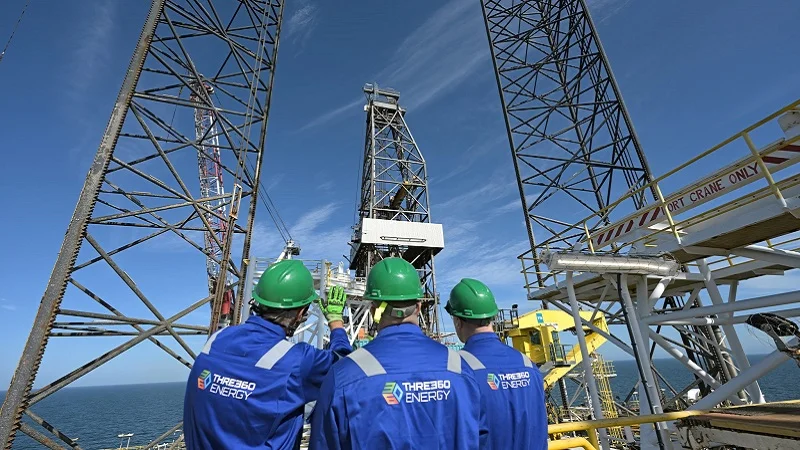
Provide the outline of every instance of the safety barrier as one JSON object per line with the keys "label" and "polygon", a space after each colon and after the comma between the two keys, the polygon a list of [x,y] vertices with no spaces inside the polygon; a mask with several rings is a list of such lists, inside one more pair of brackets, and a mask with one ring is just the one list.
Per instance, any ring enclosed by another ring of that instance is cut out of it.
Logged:
{"label": "safety barrier", "polygon": [[572,438],[562,439],[554,441],[548,442],[548,450],[567,450],[575,448],[581,448],[587,450],[598,450],[598,448],[593,445],[588,441],[584,438],[580,437],[574,437]]}
{"label": "safety barrier", "polygon": [[[787,113],[800,111],[800,101],[795,101],[649,182],[628,193],[599,211],[572,224],[568,229],[572,230],[569,237],[556,237],[537,243],[537,250],[548,248],[555,250],[563,244],[565,239],[576,239],[584,250],[593,253],[608,245],[613,253],[638,242],[649,247],[659,235],[670,234],[679,242],[684,229],[712,219],[732,210],[771,196],[785,206],[786,202],[782,191],[797,185],[799,180],[790,175],[788,179],[776,181],[772,174],[800,161],[800,135],[774,142],[760,149],[753,142],[752,135],[765,133],[775,135],[766,128],[775,125],[775,120]],[[704,172],[707,166],[716,167],[716,161],[709,161],[709,157],[720,158],[735,150],[730,144],[738,145],[746,155],[735,163],[724,167],[669,195],[662,194],[660,184],[681,172],[688,167],[688,172]],[[537,266],[539,255],[530,250],[518,256],[522,263],[527,286],[532,287],[536,282],[527,278],[532,275],[546,284],[551,284],[556,273]],[[741,191],[744,196],[719,206],[719,198],[755,181],[763,181],[763,189]],[[636,211],[627,210],[628,200],[647,192],[653,192],[657,200]],[[695,208],[704,205],[696,214],[681,220],[676,220],[673,216]],[[609,225],[606,219],[620,212],[625,217]],[[663,227],[647,228],[661,221],[665,222]],[[734,265],[729,259],[727,264]]]}
{"label": "safety barrier", "polygon": [[[648,424],[678,420],[707,413],[707,411],[684,411],[650,415],[622,417],[618,418],[552,424],[548,426],[548,435],[569,433],[578,431],[582,431],[588,433],[588,438],[585,439],[580,437],[555,440],[548,442],[548,450],[563,450],[575,447],[579,447],[588,450],[598,450],[600,446],[597,440],[597,430],[603,428],[621,427],[635,425]],[[588,442],[582,442],[588,439]]]}

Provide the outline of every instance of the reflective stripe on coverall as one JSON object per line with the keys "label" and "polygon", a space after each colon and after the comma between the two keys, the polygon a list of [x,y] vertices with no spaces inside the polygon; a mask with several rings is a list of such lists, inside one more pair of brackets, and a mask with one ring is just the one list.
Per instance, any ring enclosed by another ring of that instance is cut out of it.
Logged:
{"label": "reflective stripe on coverall", "polygon": [[473,370],[490,413],[488,417],[489,423],[489,438],[494,449],[520,450],[547,450],[547,419],[543,380],[540,373],[527,356],[500,341],[494,332],[477,333],[469,338],[460,354]]}
{"label": "reflective stripe on coverall", "polygon": [[344,329],[336,329],[331,332],[330,350],[319,350],[305,343],[294,344],[286,340],[285,332],[281,327],[254,315],[241,325],[228,327],[211,336],[198,356],[190,373],[184,401],[184,434],[188,450],[235,449],[298,449],[303,422],[304,405],[317,399],[323,378],[335,361],[352,350]]}
{"label": "reflective stripe on coverall", "polygon": [[338,450],[361,449],[449,449],[468,450],[486,448],[487,422],[479,388],[471,370],[455,352],[425,336],[417,325],[405,323],[386,327],[369,343],[335,364],[324,380],[321,392],[312,417],[310,448]]}

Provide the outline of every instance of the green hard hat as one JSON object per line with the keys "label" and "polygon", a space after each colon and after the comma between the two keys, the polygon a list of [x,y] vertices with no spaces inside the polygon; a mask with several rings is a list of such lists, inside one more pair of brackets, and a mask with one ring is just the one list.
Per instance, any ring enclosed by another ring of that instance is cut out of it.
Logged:
{"label": "green hard hat", "polygon": [[497,314],[498,310],[495,299],[490,289],[483,283],[477,280],[468,278],[464,278],[452,289],[447,303],[444,309],[451,315],[467,319],[481,319],[492,318]]}
{"label": "green hard hat", "polygon": [[363,298],[368,300],[389,302],[414,300],[423,297],[423,292],[417,271],[408,261],[398,257],[391,257],[382,260],[373,266],[369,273],[367,280],[365,294]]}
{"label": "green hard hat", "polygon": [[308,305],[319,297],[314,288],[312,275],[300,260],[282,260],[268,267],[266,271],[262,274],[253,292],[253,298],[257,304],[273,308],[284,309],[299,308]]}

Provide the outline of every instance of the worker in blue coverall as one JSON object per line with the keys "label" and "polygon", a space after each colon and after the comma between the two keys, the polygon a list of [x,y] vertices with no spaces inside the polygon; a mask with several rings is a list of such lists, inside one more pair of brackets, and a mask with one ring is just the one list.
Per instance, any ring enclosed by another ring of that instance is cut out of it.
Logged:
{"label": "worker in blue coverall", "polygon": [[457,449],[461,450],[485,448],[487,422],[479,388],[471,369],[456,352],[425,336],[419,326],[422,290],[416,269],[402,258],[386,258],[375,265],[369,273],[364,298],[373,301],[372,314],[378,329],[377,337],[338,362],[326,376],[312,419],[310,448],[338,450],[351,449]]}
{"label": "worker in blue coverall", "polygon": [[294,344],[287,340],[307,317],[310,305],[319,298],[314,289],[312,275],[299,260],[283,260],[272,265],[263,273],[253,293],[251,304],[252,314],[244,324],[225,328],[210,337],[193,365],[186,391],[184,405],[184,433],[187,450],[260,449],[299,449],[305,404],[316,400],[324,377],[336,360],[353,351],[343,328],[342,315],[346,297],[341,287],[332,288],[326,300],[317,302],[330,327],[330,350],[319,350],[305,343]]}
{"label": "worker in blue coverall", "polygon": [[514,450],[547,450],[547,420],[543,379],[538,369],[527,356],[502,342],[492,329],[492,321],[498,311],[494,296],[486,285],[476,279],[462,279],[452,290],[445,309],[452,317],[457,336],[465,345],[460,354],[474,371],[489,412],[489,431],[491,448]]}

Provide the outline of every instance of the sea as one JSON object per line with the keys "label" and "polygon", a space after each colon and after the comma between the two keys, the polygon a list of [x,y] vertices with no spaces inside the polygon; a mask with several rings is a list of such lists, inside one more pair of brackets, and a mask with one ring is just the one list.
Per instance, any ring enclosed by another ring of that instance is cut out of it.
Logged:
{"label": "sea", "polygon": [[[169,430],[182,420],[182,412],[185,383],[160,383],[152,384],[65,388],[33,406],[32,410],[68,436],[79,437],[78,444],[86,450],[94,450],[119,447],[121,443],[118,434],[131,434],[130,445],[143,445]],[[800,399],[800,368],[794,361],[788,361],[762,379],[760,385],[768,401]],[[611,379],[612,389],[623,400],[638,378],[638,372],[634,361],[613,361],[617,376]],[[657,369],[676,389],[680,389],[692,380],[691,374],[677,361],[664,359],[653,362]],[[40,449],[40,445],[19,431],[13,449],[17,450]],[[764,356],[752,356],[751,360],[754,365]],[[122,449],[127,445],[127,438],[123,438]]]}

